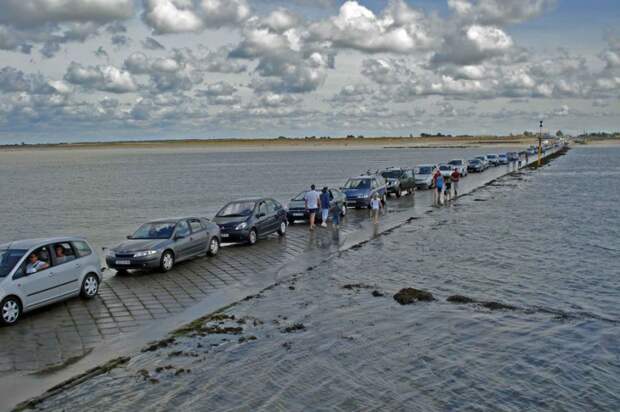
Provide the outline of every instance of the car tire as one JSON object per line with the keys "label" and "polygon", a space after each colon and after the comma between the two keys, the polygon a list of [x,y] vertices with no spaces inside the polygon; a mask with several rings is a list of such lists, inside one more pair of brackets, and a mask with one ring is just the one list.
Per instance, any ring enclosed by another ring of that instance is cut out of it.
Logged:
{"label": "car tire", "polygon": [[9,326],[16,324],[21,317],[22,313],[22,305],[19,299],[13,296],[9,296],[2,301],[0,305],[1,316],[0,317],[0,324],[4,325]]}
{"label": "car tire", "polygon": [[282,220],[280,223],[280,226],[277,232],[278,235],[282,237],[283,236],[285,236],[286,232],[287,225],[286,221]]}
{"label": "car tire", "polygon": [[400,188],[396,191],[396,198],[400,198],[402,196],[402,192]]}
{"label": "car tire", "polygon": [[288,220],[288,224],[290,225],[294,225],[295,221],[295,220],[291,218],[289,219]]}
{"label": "car tire", "polygon": [[249,245],[253,245],[256,244],[258,237],[257,232],[255,228],[252,228],[249,233],[248,237],[248,241]]}
{"label": "car tire", "polygon": [[160,270],[162,273],[169,272],[174,266],[175,258],[173,252],[169,250],[166,250],[162,255],[160,259]]}
{"label": "car tire", "polygon": [[219,251],[220,247],[220,242],[218,238],[214,236],[214,237],[211,238],[207,251],[207,255],[212,257],[217,255]]}
{"label": "car tire", "polygon": [[341,209],[340,213],[341,217],[342,217],[346,216],[347,212],[347,208],[345,204],[344,203],[341,207]]}
{"label": "car tire", "polygon": [[88,273],[84,279],[81,287],[80,296],[85,299],[92,299],[98,294],[99,290],[100,283],[99,279],[97,275],[93,273]]}

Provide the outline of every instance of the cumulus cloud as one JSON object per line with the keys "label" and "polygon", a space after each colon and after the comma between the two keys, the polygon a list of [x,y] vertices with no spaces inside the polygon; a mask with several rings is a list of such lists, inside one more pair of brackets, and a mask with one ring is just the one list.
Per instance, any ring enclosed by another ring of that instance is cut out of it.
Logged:
{"label": "cumulus cloud", "polygon": [[72,62],[67,69],[64,78],[69,83],[80,86],[86,89],[91,89],[114,93],[122,93],[135,92],[138,88],[137,84],[130,73],[109,65],[102,65],[85,67],[78,63]]}
{"label": "cumulus cloud", "polygon": [[460,17],[469,20],[475,21],[487,25],[499,25],[519,23],[530,19],[537,16],[550,9],[555,5],[556,0],[448,0],[449,7]]}
{"label": "cumulus cloud", "polygon": [[437,65],[447,64],[466,65],[475,65],[493,57],[501,56],[511,51],[514,44],[512,38],[501,29],[497,27],[489,26],[481,26],[476,24],[464,28],[458,31],[446,35],[443,45],[432,57],[431,62]]}

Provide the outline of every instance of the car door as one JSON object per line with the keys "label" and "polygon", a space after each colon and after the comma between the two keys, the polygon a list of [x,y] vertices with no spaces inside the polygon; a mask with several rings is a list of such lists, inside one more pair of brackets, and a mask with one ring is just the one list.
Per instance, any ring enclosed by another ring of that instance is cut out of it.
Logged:
{"label": "car door", "polygon": [[266,200],[267,209],[267,213],[269,217],[270,223],[270,231],[275,232],[279,229],[282,219],[279,210],[280,209],[279,204],[272,199]]}
{"label": "car door", "polygon": [[207,230],[204,228],[199,219],[190,219],[189,222],[190,229],[191,231],[190,240],[192,244],[191,253],[194,255],[198,255],[206,252],[208,244],[208,237]]}
{"label": "car door", "polygon": [[192,248],[193,246],[191,238],[191,231],[188,222],[185,220],[181,220],[176,224],[175,231],[173,236],[174,242],[174,247],[175,259],[178,261],[186,258],[192,255]]}
{"label": "car door", "polygon": [[59,298],[76,292],[80,289],[79,280],[82,262],[77,257],[78,255],[70,242],[63,242],[54,244],[49,246],[52,256],[53,267],[51,269],[56,280],[57,286],[57,297]]}
{"label": "car door", "polygon": [[28,257],[33,253],[37,254],[40,260],[44,261],[51,265],[49,250],[48,246],[44,246],[35,250],[26,257],[26,261],[22,264],[17,272],[13,276],[16,287],[21,291],[24,298],[24,309],[42,305],[55,299],[57,295],[57,281],[52,270],[52,266],[45,269],[41,269],[34,273],[28,274],[26,268],[28,261]]}
{"label": "car door", "polygon": [[270,233],[270,227],[271,223],[267,211],[267,206],[265,201],[261,201],[256,209],[255,215],[256,219],[256,227],[259,235],[263,236]]}

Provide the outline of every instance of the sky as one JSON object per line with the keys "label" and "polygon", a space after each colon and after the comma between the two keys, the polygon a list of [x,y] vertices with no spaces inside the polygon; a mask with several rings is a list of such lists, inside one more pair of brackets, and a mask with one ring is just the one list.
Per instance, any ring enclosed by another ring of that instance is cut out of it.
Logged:
{"label": "sky", "polygon": [[215,138],[248,138],[363,135],[368,136],[414,136],[422,133],[465,134],[506,134],[537,130],[539,120],[544,120],[545,131],[577,134],[586,131],[620,131],[620,3],[616,0],[250,0],[0,0],[0,144],[155,139]]}

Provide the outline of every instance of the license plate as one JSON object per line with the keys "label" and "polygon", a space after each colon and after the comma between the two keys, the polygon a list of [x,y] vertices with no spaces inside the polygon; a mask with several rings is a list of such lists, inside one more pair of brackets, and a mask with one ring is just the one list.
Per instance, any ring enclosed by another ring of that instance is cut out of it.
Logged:
{"label": "license plate", "polygon": [[115,264],[116,263],[118,265],[129,265],[132,263],[128,260],[116,260]]}
{"label": "license plate", "polygon": [[304,215],[304,213],[293,213],[293,216],[298,217],[303,217]]}
{"label": "license plate", "polygon": [[223,238],[228,238],[229,236],[230,235],[226,233],[222,233],[221,236]]}

